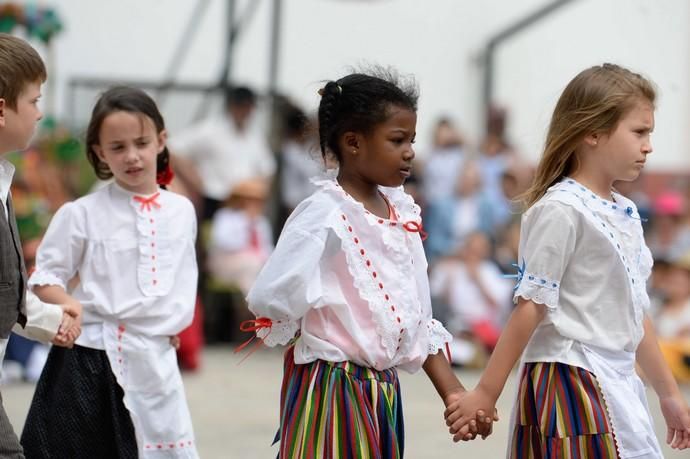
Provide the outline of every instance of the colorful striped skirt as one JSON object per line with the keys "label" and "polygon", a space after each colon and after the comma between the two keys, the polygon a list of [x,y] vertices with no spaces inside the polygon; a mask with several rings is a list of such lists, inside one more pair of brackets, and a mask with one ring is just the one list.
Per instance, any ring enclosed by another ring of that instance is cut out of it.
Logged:
{"label": "colorful striped skirt", "polygon": [[614,436],[607,415],[607,409],[596,379],[593,374],[581,368],[560,363],[539,363],[526,363],[520,382],[516,410],[515,426],[509,447],[509,457],[513,459],[592,458],[602,459],[617,458]]}
{"label": "colorful striped skirt", "polygon": [[403,416],[399,380],[395,369],[379,371],[359,366],[349,362],[332,363],[319,360],[299,366],[294,361],[294,347],[289,347],[285,354],[284,375],[281,393],[280,427],[275,439],[280,441],[279,458],[299,459],[324,458],[330,459],[351,458],[375,459],[401,458],[403,454],[404,438]]}

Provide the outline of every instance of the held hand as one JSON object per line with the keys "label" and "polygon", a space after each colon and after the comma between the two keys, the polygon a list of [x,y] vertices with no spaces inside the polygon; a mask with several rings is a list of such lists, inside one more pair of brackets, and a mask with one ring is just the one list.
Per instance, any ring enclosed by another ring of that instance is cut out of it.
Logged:
{"label": "held hand", "polygon": [[682,396],[669,396],[659,398],[661,410],[667,425],[667,436],[666,441],[672,448],[681,450],[690,447],[690,410]]}
{"label": "held hand", "polygon": [[493,433],[493,423],[499,420],[498,412],[495,408],[493,418],[494,419],[488,418],[483,410],[478,410],[476,417],[478,424],[478,433],[484,441],[484,439]]}
{"label": "held hand", "polygon": [[[475,430],[476,428],[478,415],[483,415],[483,424],[489,424],[493,421],[492,417],[486,415],[486,413],[494,413],[494,418],[497,419],[497,414],[495,408],[495,400],[491,396],[486,394],[479,386],[472,391],[466,392],[459,395],[458,399],[449,405],[445,412],[446,423],[449,427],[449,431],[453,436],[453,441],[458,441],[465,438],[474,423]],[[491,431],[484,426],[482,431],[487,433],[481,435],[486,436]]]}
{"label": "held hand", "polygon": [[[448,410],[451,405],[457,406],[457,402],[460,400],[462,394],[466,392],[464,388],[459,388],[452,391],[445,396],[443,400],[446,407],[446,411],[444,413],[444,417],[447,417]],[[477,434],[477,426],[475,421],[469,424],[467,431],[460,439],[463,441],[467,441],[475,439]]]}
{"label": "held hand", "polygon": [[59,346],[71,348],[81,333],[80,323],[76,319],[66,312],[63,312],[62,321],[58,332],[52,341],[52,343]]}
{"label": "held hand", "polygon": [[64,313],[68,314],[81,326],[83,306],[76,300],[73,300],[69,302],[61,305]]}

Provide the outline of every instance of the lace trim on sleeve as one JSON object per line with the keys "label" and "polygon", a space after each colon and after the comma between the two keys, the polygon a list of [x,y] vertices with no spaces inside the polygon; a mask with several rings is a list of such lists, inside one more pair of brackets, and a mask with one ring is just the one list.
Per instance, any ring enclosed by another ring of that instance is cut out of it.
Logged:
{"label": "lace trim on sleeve", "polygon": [[533,273],[525,272],[519,279],[518,283],[515,287],[513,297],[515,302],[520,297],[546,306],[551,309],[556,309],[558,305],[559,293],[559,283],[543,276],[539,276]]}
{"label": "lace trim on sleeve", "polygon": [[428,354],[431,355],[435,354],[442,350],[445,350],[446,344],[452,342],[452,336],[437,319],[432,319],[427,323],[428,345]]}
{"label": "lace trim on sleeve", "polygon": [[267,347],[283,346],[289,343],[294,338],[300,327],[298,320],[283,319],[285,320],[273,320],[270,328],[262,328],[256,332],[258,338],[260,338]]}

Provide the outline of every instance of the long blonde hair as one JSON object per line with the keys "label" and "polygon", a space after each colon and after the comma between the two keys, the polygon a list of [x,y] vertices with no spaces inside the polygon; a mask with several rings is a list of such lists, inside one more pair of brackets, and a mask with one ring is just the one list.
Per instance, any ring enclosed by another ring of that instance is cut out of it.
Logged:
{"label": "long blonde hair", "polygon": [[559,98],[553,113],[546,138],[544,150],[531,187],[520,197],[526,208],[530,207],[546,193],[547,189],[566,175],[574,173],[578,167],[578,159],[575,153],[581,141],[589,134],[608,134],[612,132],[625,113],[636,105],[637,101],[644,100],[654,105],[656,94],[654,84],[642,76],[618,65],[606,63],[600,66],[594,66],[583,71],[570,81]]}

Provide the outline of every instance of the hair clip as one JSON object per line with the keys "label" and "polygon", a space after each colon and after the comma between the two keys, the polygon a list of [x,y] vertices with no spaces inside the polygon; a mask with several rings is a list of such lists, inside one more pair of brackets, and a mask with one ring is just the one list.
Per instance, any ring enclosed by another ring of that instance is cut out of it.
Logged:
{"label": "hair clip", "polygon": [[[325,93],[325,87],[321,88],[316,92],[321,96],[323,96]],[[343,94],[342,93],[342,86],[336,83],[339,95]]]}

